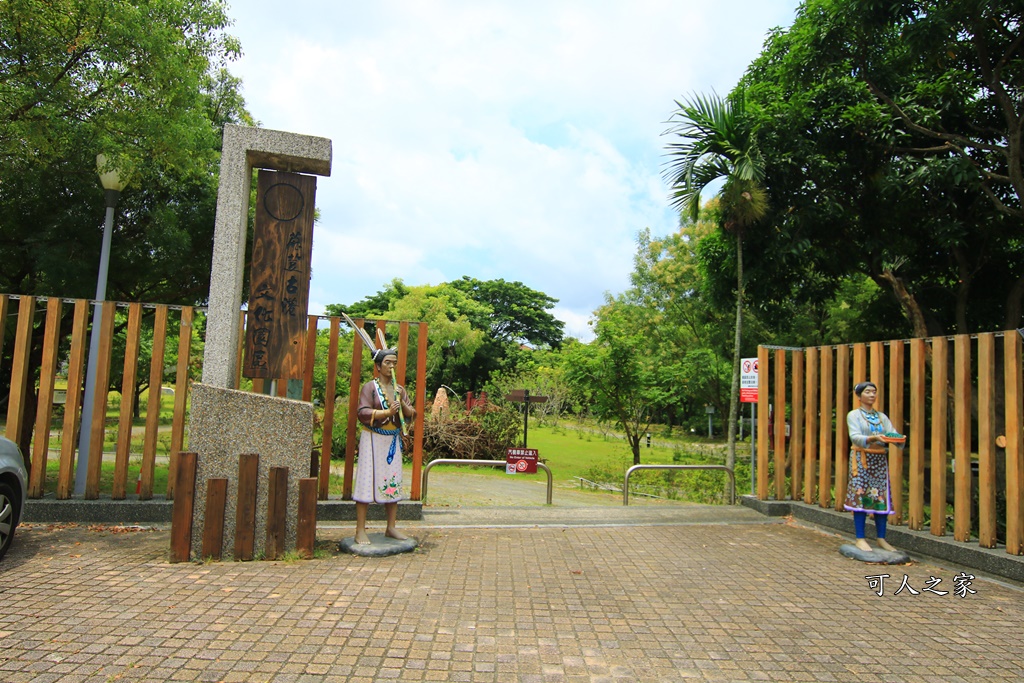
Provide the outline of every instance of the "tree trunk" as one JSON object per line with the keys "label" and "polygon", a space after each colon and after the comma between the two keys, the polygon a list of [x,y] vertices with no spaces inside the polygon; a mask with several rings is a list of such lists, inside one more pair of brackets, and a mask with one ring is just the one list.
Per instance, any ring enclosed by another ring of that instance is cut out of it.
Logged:
{"label": "tree trunk", "polygon": [[882,283],[888,285],[893,292],[902,309],[905,316],[912,326],[914,336],[920,338],[930,337],[924,315],[913,294],[909,291],[901,278],[897,277],[893,271],[887,268],[878,277]]}
{"label": "tree trunk", "polygon": [[743,298],[744,289],[743,284],[743,258],[742,235],[741,230],[737,229],[736,235],[737,249],[737,282],[735,335],[733,353],[733,368],[730,397],[727,444],[727,455],[726,466],[731,469],[735,467],[736,451],[737,422],[739,410],[739,393],[741,358],[741,341]]}

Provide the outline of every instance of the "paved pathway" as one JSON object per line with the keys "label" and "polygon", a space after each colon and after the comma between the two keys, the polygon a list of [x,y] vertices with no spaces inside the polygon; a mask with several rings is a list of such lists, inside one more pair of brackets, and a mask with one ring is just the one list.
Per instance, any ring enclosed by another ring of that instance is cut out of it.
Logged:
{"label": "paved pathway", "polygon": [[[735,510],[595,509],[560,518],[554,510],[427,511],[426,520],[406,527],[422,541],[419,551],[380,560],[339,554],[310,561],[167,565],[168,530],[115,533],[109,529],[31,527],[20,529],[16,544],[0,565],[0,679],[3,683],[164,681],[521,681],[529,683],[656,681],[1009,681],[1024,678],[1024,590],[977,576],[963,598],[953,593],[959,568],[920,563],[886,567],[863,565],[838,555],[840,537]],[[352,532],[348,527],[321,528],[320,539],[335,541]],[[879,596],[867,576],[886,574]],[[909,586],[896,595],[906,575]]]}

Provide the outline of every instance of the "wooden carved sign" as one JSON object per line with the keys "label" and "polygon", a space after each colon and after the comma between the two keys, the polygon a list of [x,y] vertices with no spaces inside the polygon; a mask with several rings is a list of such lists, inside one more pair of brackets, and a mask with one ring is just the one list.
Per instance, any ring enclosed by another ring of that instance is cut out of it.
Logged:
{"label": "wooden carved sign", "polygon": [[250,268],[251,283],[246,325],[246,354],[242,375],[251,378],[278,379],[301,377],[301,354],[307,319],[316,181],[315,176],[260,170],[258,176],[254,238]]}

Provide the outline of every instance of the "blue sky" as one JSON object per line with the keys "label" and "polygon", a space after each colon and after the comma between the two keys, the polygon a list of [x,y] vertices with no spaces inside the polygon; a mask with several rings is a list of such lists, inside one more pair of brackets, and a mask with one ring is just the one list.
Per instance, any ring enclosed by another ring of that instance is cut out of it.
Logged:
{"label": "blue sky", "polygon": [[769,29],[792,24],[798,0],[469,1],[465,0],[406,1],[294,0],[286,5],[264,0],[236,0],[228,10],[245,53],[230,69],[241,78],[248,108],[263,127],[330,138],[333,143],[333,175],[318,179],[317,202],[321,217],[314,234],[310,313],[322,313],[325,304],[358,302],[397,276],[409,285],[436,284],[466,275],[482,279],[518,280],[559,300],[554,314],[566,323],[566,334],[589,339],[588,319],[607,293],[626,289],[638,232],[646,227],[659,236],[677,229],[662,177],[664,131],[675,101],[696,93],[728,93],[760,50]]}

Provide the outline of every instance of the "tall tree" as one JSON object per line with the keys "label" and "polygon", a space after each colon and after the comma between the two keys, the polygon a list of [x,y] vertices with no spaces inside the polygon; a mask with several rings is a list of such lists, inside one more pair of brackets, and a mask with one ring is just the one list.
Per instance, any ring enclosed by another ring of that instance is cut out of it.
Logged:
{"label": "tall tree", "polygon": [[565,349],[563,367],[566,379],[579,395],[583,396],[599,419],[614,422],[624,431],[632,453],[634,464],[640,464],[640,442],[658,411],[665,405],[670,396],[665,369],[655,354],[656,346],[650,334],[650,321],[647,309],[638,305],[625,294],[607,301],[596,313],[595,340],[588,344],[572,343]]}
{"label": "tall tree", "polygon": [[[1021,163],[1022,80],[1021,7],[1020,3],[956,2],[874,2],[870,0],[807,0],[789,29],[774,31],[740,84],[758,121],[758,142],[764,154],[774,240],[761,245],[776,265],[779,281],[796,282],[790,273],[814,273],[819,283],[833,287],[854,272],[868,276],[898,303],[907,322],[895,329],[873,322],[875,336],[919,336],[1020,327],[1024,289],[1024,241],[1020,237],[1020,194],[1014,182]],[[796,293],[795,287],[775,288]]]}
{"label": "tall tree", "polygon": [[764,178],[764,162],[756,143],[754,119],[748,115],[743,91],[739,90],[730,97],[696,96],[685,102],[676,102],[677,108],[669,121],[674,126],[667,132],[679,138],[667,145],[669,160],[665,174],[672,189],[672,205],[694,221],[699,217],[701,192],[715,181],[725,180],[721,195],[721,224],[723,229],[734,236],[736,244],[736,309],[733,354],[733,373],[729,408],[727,467],[734,466],[738,411],[744,290],[743,271],[743,236],[746,229],[764,217],[767,211],[767,196],[761,185]]}

